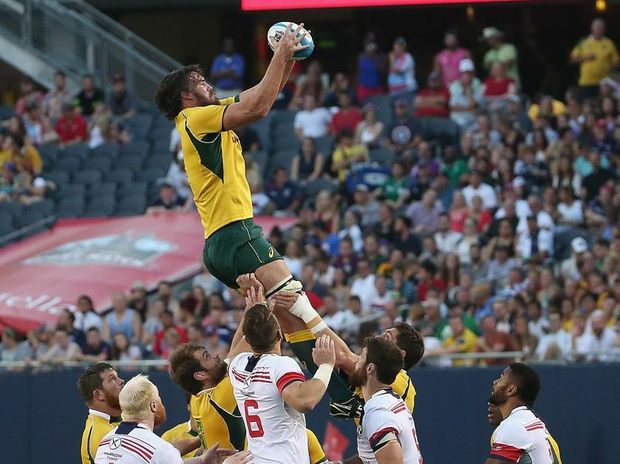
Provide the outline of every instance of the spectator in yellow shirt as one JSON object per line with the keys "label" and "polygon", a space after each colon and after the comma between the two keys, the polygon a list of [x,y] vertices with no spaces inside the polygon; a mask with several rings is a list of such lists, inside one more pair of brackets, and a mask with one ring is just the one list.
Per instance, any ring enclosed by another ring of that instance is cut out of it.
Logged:
{"label": "spectator in yellow shirt", "polygon": [[[472,353],[476,351],[477,343],[477,336],[470,330],[465,327],[462,317],[458,316],[453,316],[450,320],[451,335],[444,340],[444,347],[447,353]],[[473,360],[468,360],[456,359],[452,362],[454,366],[466,366],[473,365]]]}
{"label": "spectator in yellow shirt", "polygon": [[0,166],[7,162],[12,162],[16,164],[20,171],[26,171],[35,176],[39,175],[42,169],[43,163],[40,155],[37,149],[31,145],[25,145],[22,139],[15,135],[9,134],[3,140],[0,153]]}
{"label": "spectator in yellow shirt", "polygon": [[591,23],[591,34],[587,37],[581,39],[574,48],[571,53],[571,62],[580,65],[579,85],[582,90],[582,95],[585,99],[595,97],[598,93],[598,85],[601,80],[609,76],[611,71],[620,61],[619,55],[615,45],[609,38],[605,37],[605,24],[602,19],[598,18]]}
{"label": "spectator in yellow shirt", "polygon": [[331,169],[333,173],[337,174],[338,180],[342,183],[344,183],[347,175],[353,166],[357,163],[365,163],[368,159],[368,151],[365,145],[361,144],[354,144],[354,141],[352,131],[346,129],[341,132],[338,144],[333,154],[333,159]]}

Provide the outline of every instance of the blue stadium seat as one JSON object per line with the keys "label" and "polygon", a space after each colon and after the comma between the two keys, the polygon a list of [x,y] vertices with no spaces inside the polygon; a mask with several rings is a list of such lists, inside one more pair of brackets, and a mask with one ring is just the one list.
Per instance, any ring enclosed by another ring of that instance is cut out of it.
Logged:
{"label": "blue stadium seat", "polygon": [[142,140],[135,140],[120,146],[119,156],[123,157],[131,155],[136,155],[145,158],[149,152],[150,148],[150,144],[146,141]]}
{"label": "blue stadium seat", "polygon": [[54,161],[54,169],[68,172],[72,172],[76,171],[80,169],[82,164],[82,160],[78,156],[72,155],[63,154]]}
{"label": "blue stadium seat", "polygon": [[286,124],[292,126],[297,110],[283,109],[285,110],[280,110],[272,112],[271,117],[273,125],[276,126],[282,124]]}
{"label": "blue stadium seat", "polygon": [[135,173],[141,170],[142,165],[144,161],[144,157],[137,155],[121,155],[115,160],[114,165],[114,169],[117,170],[121,168],[128,169],[132,170]]}
{"label": "blue stadium seat", "polygon": [[68,183],[59,185],[55,195],[57,199],[67,198],[80,197],[84,197],[86,192],[86,188],[84,184],[75,184]]}
{"label": "blue stadium seat", "polygon": [[104,156],[99,156],[97,157],[91,157],[85,160],[82,166],[85,169],[92,169],[100,171],[104,173],[109,171],[111,167],[112,163],[112,158]]}
{"label": "blue stadium seat", "polygon": [[0,105],[0,120],[8,119],[14,116],[15,114],[14,110],[12,107],[4,105]]}
{"label": "blue stadium seat", "polygon": [[105,175],[105,180],[109,182],[114,182],[119,185],[123,185],[128,184],[132,182],[135,176],[134,171],[128,168],[124,168],[116,168]]}
{"label": "blue stadium seat", "polygon": [[[25,208],[19,218],[17,225],[20,228],[24,228],[32,225],[46,218],[46,215],[41,211],[34,208]],[[37,231],[40,231],[41,229],[45,229],[45,227],[41,225],[36,227]]]}
{"label": "blue stadium seat", "polygon": [[114,213],[116,202],[114,195],[102,195],[100,196],[92,197],[88,202],[83,215],[87,217],[101,217],[110,216]]}
{"label": "blue stadium seat", "polygon": [[43,144],[38,147],[38,150],[42,157],[48,157],[46,156],[54,157],[58,156],[58,155],[60,151],[60,147],[56,144]]}
{"label": "blue stadium seat", "polygon": [[149,156],[145,161],[143,165],[144,169],[155,168],[163,170],[167,172],[171,164],[172,160],[172,156],[168,154],[162,154],[164,155]]}
{"label": "blue stadium seat", "polygon": [[43,199],[41,200],[24,206],[22,213],[23,214],[30,212],[35,212],[40,213],[44,217],[48,217],[52,215],[54,210],[54,202],[49,199]]}
{"label": "blue stadium seat", "polygon": [[56,170],[56,169],[45,173],[44,178],[48,181],[55,183],[57,187],[59,187],[65,184],[69,183],[70,173],[66,171],[62,170]]}
{"label": "blue stadium seat", "polygon": [[295,134],[291,132],[283,132],[279,134],[274,134],[273,143],[272,148],[277,151],[286,149],[294,151],[296,153],[300,150],[301,146],[301,142]]}
{"label": "blue stadium seat", "polygon": [[262,151],[269,152],[271,148],[272,118],[268,116],[248,126],[253,129],[256,133],[260,142],[261,148]]}
{"label": "blue stadium seat", "polygon": [[85,184],[89,186],[96,184],[101,182],[103,176],[101,172],[97,170],[87,169],[74,173],[72,178],[72,182],[78,184]]}
{"label": "blue stadium seat", "polygon": [[322,153],[325,157],[329,157],[333,151],[334,145],[334,138],[330,135],[326,135],[328,136],[320,137],[315,139],[315,143],[316,149],[318,153]]}
{"label": "blue stadium seat", "polygon": [[388,125],[392,119],[392,101],[390,95],[376,95],[368,98],[362,103],[364,104],[371,103],[376,107],[378,119]]}
{"label": "blue stadium seat", "polygon": [[148,168],[144,169],[137,173],[136,179],[139,181],[151,182],[155,182],[164,177],[165,175],[165,170],[158,168]]}
{"label": "blue stadium seat", "polygon": [[116,191],[117,198],[122,198],[134,196],[139,196],[146,197],[147,193],[148,183],[143,181],[135,181],[133,182],[119,185]]}
{"label": "blue stadium seat", "polygon": [[370,160],[379,164],[382,166],[390,166],[394,162],[396,158],[395,153],[391,149],[383,147],[384,148],[376,148],[369,151],[369,156]]}
{"label": "blue stadium seat", "polygon": [[278,168],[282,167],[289,171],[291,166],[292,159],[296,156],[296,152],[292,150],[280,150],[271,157],[269,161],[269,167],[268,178],[270,178],[274,171]]}
{"label": "blue stadium seat", "polygon": [[114,196],[116,192],[117,188],[116,183],[110,182],[102,183],[91,186],[87,194],[87,198],[92,198],[102,196]]}
{"label": "blue stadium seat", "polygon": [[321,191],[326,190],[330,192],[335,192],[339,188],[333,182],[327,179],[322,178],[310,182],[306,184],[303,188],[303,195],[306,197],[313,197],[317,195]]}
{"label": "blue stadium seat", "polygon": [[118,143],[114,142],[106,142],[101,145],[95,148],[90,150],[89,156],[92,158],[97,157],[115,157],[119,154],[120,148]]}
{"label": "blue stadium seat", "polygon": [[116,206],[116,215],[121,216],[125,216],[140,215],[144,213],[146,209],[146,201],[145,197],[139,196],[133,196],[131,197],[127,197],[120,199]]}
{"label": "blue stadium seat", "polygon": [[253,162],[257,163],[260,170],[260,175],[264,175],[267,169],[269,161],[269,156],[267,152],[263,150],[258,151],[253,153],[246,153],[245,156],[249,157]]}
{"label": "blue stadium seat", "polygon": [[79,217],[83,214],[85,205],[83,197],[74,197],[72,198],[64,198],[57,204],[56,209],[56,215],[61,218],[74,217]]}
{"label": "blue stadium seat", "polygon": [[0,211],[0,225],[7,224],[5,225],[13,227],[15,223],[14,219],[11,213],[9,212],[4,211]]}
{"label": "blue stadium seat", "polygon": [[87,143],[76,143],[74,144],[68,145],[62,148],[59,156],[68,155],[73,155],[78,156],[84,159],[87,157],[89,150]]}
{"label": "blue stadium seat", "polygon": [[147,136],[153,122],[153,114],[140,113],[126,120],[125,123],[130,130],[131,134],[137,139],[145,139]]}

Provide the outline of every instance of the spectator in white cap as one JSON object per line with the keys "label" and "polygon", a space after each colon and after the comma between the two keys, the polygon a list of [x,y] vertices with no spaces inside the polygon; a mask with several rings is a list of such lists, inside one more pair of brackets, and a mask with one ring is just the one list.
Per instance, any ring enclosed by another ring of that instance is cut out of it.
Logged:
{"label": "spectator in white cap", "polygon": [[518,66],[518,55],[516,47],[512,44],[504,42],[504,33],[495,27],[488,27],[483,29],[482,38],[488,44],[490,48],[484,56],[483,64],[486,69],[490,70],[493,64],[497,62],[503,65],[506,70],[506,75],[514,80],[519,88],[520,80]]}
{"label": "spectator in white cap", "polygon": [[462,129],[467,130],[472,128],[476,122],[476,115],[477,111],[483,104],[483,99],[482,86],[480,80],[475,77],[475,69],[473,61],[468,58],[461,60],[459,65],[460,77],[450,85],[450,101],[451,117]]}
{"label": "spectator in white cap", "polygon": [[566,279],[569,278],[579,279],[580,275],[577,264],[583,254],[588,251],[588,242],[582,237],[574,237],[571,242],[571,256],[561,263],[561,276]]}

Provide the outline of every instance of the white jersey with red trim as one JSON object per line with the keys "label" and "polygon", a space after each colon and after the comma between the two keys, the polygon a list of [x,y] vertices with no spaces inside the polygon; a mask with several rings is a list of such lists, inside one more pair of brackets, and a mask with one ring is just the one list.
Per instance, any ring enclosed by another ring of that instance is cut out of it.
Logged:
{"label": "white jersey with red trim", "polygon": [[492,435],[490,457],[500,460],[506,460],[526,464],[553,464],[554,460],[552,448],[547,438],[548,434],[544,423],[531,411],[525,405],[516,408],[501,422]]}
{"label": "white jersey with red trim", "polygon": [[235,357],[229,365],[229,375],[239,409],[243,417],[247,432],[248,446],[254,456],[254,464],[309,464],[308,443],[305,418],[303,414],[286,405],[280,394],[290,383],[307,380],[297,363],[290,357],[268,354],[258,356],[245,352]]}
{"label": "white jersey with red trim", "polygon": [[107,434],[100,443],[94,460],[94,464],[182,464],[183,460],[178,450],[150,430],[147,425],[129,422],[122,422],[119,426]]}
{"label": "white jersey with red trim", "polygon": [[390,387],[378,391],[365,403],[360,425],[358,426],[357,435],[358,455],[363,464],[377,464],[375,453],[390,441],[397,440],[401,446],[404,460],[404,464],[422,464],[423,460],[420,450],[413,418],[402,398],[394,393]]}

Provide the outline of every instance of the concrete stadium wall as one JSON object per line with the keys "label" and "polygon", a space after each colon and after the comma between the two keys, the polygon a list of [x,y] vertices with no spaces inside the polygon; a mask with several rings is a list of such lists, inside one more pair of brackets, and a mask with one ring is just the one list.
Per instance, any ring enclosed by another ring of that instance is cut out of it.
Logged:
{"label": "concrete stadium wall", "polygon": [[[65,370],[45,373],[0,373],[0,463],[35,464],[51,463],[78,464],[80,441],[87,409],[80,399],[75,386],[80,370]],[[581,366],[547,366],[538,368],[543,382],[536,410],[559,443],[565,464],[599,463],[610,464],[620,455],[620,441],[616,438],[620,425],[620,364]],[[411,371],[417,392],[414,416],[424,459],[426,464],[463,463],[484,463],[488,450],[491,431],[486,418],[486,404],[493,380],[499,375],[500,369],[492,368],[452,369],[446,370],[427,368]],[[186,420],[183,396],[164,371],[149,372],[150,377],[159,387],[168,412],[168,420],[159,431]],[[327,404],[324,400],[316,411],[307,416],[308,423],[322,442],[327,421],[333,422],[350,440],[346,456],[355,452],[355,432],[351,423],[331,419],[327,414]],[[123,378],[129,379],[135,372],[122,372]]]}

